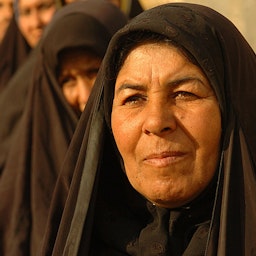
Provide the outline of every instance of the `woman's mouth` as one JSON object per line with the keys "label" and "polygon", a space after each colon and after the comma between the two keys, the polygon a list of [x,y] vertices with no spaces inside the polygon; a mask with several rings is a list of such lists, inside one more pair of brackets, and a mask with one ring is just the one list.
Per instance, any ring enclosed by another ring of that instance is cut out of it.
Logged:
{"label": "woman's mouth", "polygon": [[181,160],[185,157],[185,153],[183,152],[176,151],[172,151],[170,152],[164,152],[151,154],[147,156],[144,160],[144,163],[157,167],[166,167],[170,165],[174,164]]}

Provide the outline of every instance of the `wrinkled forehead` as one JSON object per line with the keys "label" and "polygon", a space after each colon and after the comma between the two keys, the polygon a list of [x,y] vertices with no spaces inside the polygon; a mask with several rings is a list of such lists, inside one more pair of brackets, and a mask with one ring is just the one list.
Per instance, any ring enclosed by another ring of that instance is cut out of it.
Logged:
{"label": "wrinkled forehead", "polygon": [[[127,46],[127,41],[129,40],[129,36],[135,33],[145,32],[145,31],[161,35],[169,39],[174,45],[188,53],[197,63],[208,79],[216,95],[220,105],[221,110],[225,115],[225,104],[224,73],[224,69],[221,49],[215,26],[208,19],[204,13],[195,11],[196,7],[192,9],[186,5],[178,4],[169,4],[150,9],[137,16],[126,26],[115,35],[111,41],[108,53],[106,60],[111,62],[110,64],[113,68],[107,67],[109,77],[109,81],[117,76],[118,69],[117,65],[120,54]],[[108,96],[114,92],[108,93],[110,90],[114,90],[115,78],[111,85],[106,88]],[[136,44],[136,40],[132,39],[133,43]],[[113,99],[113,95],[109,97]],[[107,101],[110,103],[109,99]]]}
{"label": "wrinkled forehead", "polygon": [[[169,39],[173,44],[182,49],[194,58],[209,80],[220,102],[224,101],[220,92],[220,88],[223,81],[224,74],[221,51],[217,37],[213,26],[207,22],[206,17],[188,8],[181,6],[175,6],[167,6],[160,8],[155,8],[139,16],[125,28],[123,30],[116,42],[116,47],[123,49],[127,43],[127,39],[132,33],[142,31],[148,31],[162,35]],[[115,53],[118,54],[119,50],[115,50]]]}
{"label": "wrinkled forehead", "polygon": [[222,56],[218,40],[215,33],[215,27],[209,23],[202,13],[198,13],[191,9],[184,6],[174,5],[166,5],[158,8],[154,8],[143,16],[143,15],[131,24],[129,31],[138,29],[143,30],[147,30],[164,35],[172,41],[176,45],[184,49],[194,57],[210,81],[217,95],[219,90],[220,85],[223,80],[223,73]]}

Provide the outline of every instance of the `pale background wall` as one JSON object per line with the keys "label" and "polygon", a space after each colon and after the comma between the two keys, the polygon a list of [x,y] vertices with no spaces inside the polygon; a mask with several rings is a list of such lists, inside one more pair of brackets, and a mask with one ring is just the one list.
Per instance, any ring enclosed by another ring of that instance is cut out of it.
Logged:
{"label": "pale background wall", "polygon": [[244,36],[256,53],[256,0],[139,0],[139,1],[144,9],[147,9],[160,4],[171,2],[184,2],[195,3],[205,5],[210,7],[221,13],[232,21]]}

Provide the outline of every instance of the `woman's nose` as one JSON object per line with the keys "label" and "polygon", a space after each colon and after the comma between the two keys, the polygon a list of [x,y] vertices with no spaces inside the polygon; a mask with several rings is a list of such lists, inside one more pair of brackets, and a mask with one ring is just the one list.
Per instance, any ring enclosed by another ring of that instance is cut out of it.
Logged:
{"label": "woman's nose", "polygon": [[162,135],[162,134],[171,132],[175,130],[177,126],[177,120],[176,120],[174,111],[172,106],[170,106],[167,104],[156,103],[152,102],[153,103],[147,103],[147,105],[144,110],[144,115],[143,132],[148,135],[154,134],[155,135]]}
{"label": "woman's nose", "polygon": [[77,102],[81,111],[83,111],[86,104],[88,100],[91,90],[92,86],[91,82],[86,79],[82,78],[80,78],[78,82],[77,91]]}
{"label": "woman's nose", "polygon": [[40,12],[37,10],[33,10],[31,11],[30,20],[30,24],[34,27],[38,27],[42,26],[42,20]]}
{"label": "woman's nose", "polygon": [[11,4],[10,6],[8,6],[6,10],[5,17],[6,20],[10,20],[12,18],[13,14],[13,9]]}

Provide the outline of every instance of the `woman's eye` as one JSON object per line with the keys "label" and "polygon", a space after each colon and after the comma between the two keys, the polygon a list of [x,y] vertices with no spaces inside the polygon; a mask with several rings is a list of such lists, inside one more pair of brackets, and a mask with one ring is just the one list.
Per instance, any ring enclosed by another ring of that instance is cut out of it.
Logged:
{"label": "woman's eye", "polygon": [[80,76],[86,81],[93,81],[93,84],[95,79],[96,79],[97,73],[98,72],[94,71],[91,72],[86,71],[80,74]]}
{"label": "woman's eye", "polygon": [[179,91],[177,93],[176,91],[173,95],[173,98],[176,100],[183,100],[190,101],[195,100],[199,98],[200,97],[195,94],[191,92],[185,91]]}
{"label": "woman's eye", "polygon": [[19,15],[22,17],[29,16],[31,12],[32,11],[28,8],[24,9],[20,9],[19,11]]}
{"label": "woman's eye", "polygon": [[75,80],[73,77],[64,77],[60,79],[60,84],[62,87],[65,86],[72,86],[72,85]]}
{"label": "woman's eye", "polygon": [[83,71],[83,76],[89,78],[89,79],[93,79],[96,78],[97,74],[99,70],[99,68],[94,68],[96,69],[91,69],[84,72]]}
{"label": "woman's eye", "polygon": [[42,3],[42,4],[38,6],[38,10],[41,11],[47,10],[51,8],[54,4],[54,2],[47,2],[49,3],[45,2],[47,3]]}
{"label": "woman's eye", "polygon": [[123,105],[127,105],[136,104],[145,100],[145,99],[146,98],[141,95],[133,95],[128,97],[124,100]]}

